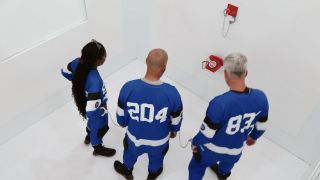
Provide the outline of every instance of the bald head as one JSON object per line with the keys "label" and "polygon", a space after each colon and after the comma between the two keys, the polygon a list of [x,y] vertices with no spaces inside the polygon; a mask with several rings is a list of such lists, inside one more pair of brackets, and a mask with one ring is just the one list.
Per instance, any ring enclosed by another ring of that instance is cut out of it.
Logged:
{"label": "bald head", "polygon": [[168,56],[166,51],[158,48],[159,49],[154,49],[150,51],[146,60],[147,68],[147,75],[152,76],[155,78],[160,78],[163,74],[165,72],[166,66],[168,60]]}
{"label": "bald head", "polygon": [[148,67],[151,66],[162,67],[160,66],[166,65],[168,58],[168,56],[165,50],[161,49],[154,49],[150,51],[147,58],[147,63]]}

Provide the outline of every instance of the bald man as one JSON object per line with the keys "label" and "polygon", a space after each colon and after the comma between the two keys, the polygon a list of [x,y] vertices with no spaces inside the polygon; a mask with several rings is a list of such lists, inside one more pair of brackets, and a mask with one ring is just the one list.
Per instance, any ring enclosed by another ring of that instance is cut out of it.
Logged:
{"label": "bald man", "polygon": [[150,180],[156,179],[163,171],[163,160],[169,148],[169,137],[174,138],[180,129],[182,118],[182,112],[183,108],[180,95],[176,88],[173,86],[160,80],[165,71],[168,58],[167,53],[162,49],[153,49],[148,55],[146,61],[147,67],[147,71],[144,78],[130,81],[123,86],[120,92],[118,101],[117,118],[117,122],[123,127],[128,127],[125,137],[123,141],[124,146],[123,163],[119,161],[114,161],[114,167],[116,171],[127,179],[133,179],[132,172],[138,157],[146,152],[149,159],[149,164],[148,169],[149,173],[147,179]]}

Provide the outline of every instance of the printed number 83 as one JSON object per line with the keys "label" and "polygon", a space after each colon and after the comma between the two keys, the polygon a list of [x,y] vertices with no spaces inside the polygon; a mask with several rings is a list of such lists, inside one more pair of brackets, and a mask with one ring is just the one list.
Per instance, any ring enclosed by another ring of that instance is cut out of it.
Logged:
{"label": "printed number 83", "polygon": [[[251,128],[252,130],[253,126],[254,125],[251,125],[253,121],[258,114],[260,114],[261,111],[257,112],[259,113],[245,113],[244,115],[240,115],[232,117],[229,119],[227,129],[226,128],[226,133],[229,135],[233,135],[237,133],[240,130],[241,133],[243,133],[247,130]],[[243,123],[245,123],[244,127],[240,129],[242,120],[246,122]]]}

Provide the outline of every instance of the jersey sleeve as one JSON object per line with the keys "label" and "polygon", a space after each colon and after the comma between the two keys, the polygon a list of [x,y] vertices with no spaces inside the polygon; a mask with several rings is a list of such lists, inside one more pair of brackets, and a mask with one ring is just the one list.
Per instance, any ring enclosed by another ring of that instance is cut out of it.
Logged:
{"label": "jersey sleeve", "polygon": [[72,81],[73,77],[73,75],[75,72],[79,62],[80,61],[78,57],[77,59],[75,59],[72,61],[68,63],[67,67],[61,68],[61,72],[62,76],[69,80],[70,81]]}
{"label": "jersey sleeve", "polygon": [[100,115],[104,114],[100,108],[103,103],[102,98],[103,93],[102,91],[103,83],[97,79],[95,79],[89,82],[90,83],[86,89],[87,102],[86,109],[86,114],[88,118],[92,118],[94,116]]}
{"label": "jersey sleeve", "polygon": [[196,146],[197,146],[211,142],[212,139],[215,134],[215,133],[220,127],[221,122],[223,118],[223,111],[220,104],[214,100],[212,101],[211,101],[207,109],[206,114],[206,115],[202,124],[201,125],[200,130],[197,134],[193,139],[192,144]]}
{"label": "jersey sleeve", "polygon": [[118,104],[116,115],[118,124],[123,127],[126,127],[128,125],[128,121],[125,117],[124,111],[125,107],[126,100],[126,96],[128,89],[127,85],[125,84],[121,89],[119,94],[118,101],[117,106]]}
{"label": "jersey sleeve", "polygon": [[183,106],[182,102],[181,97],[177,89],[175,87],[174,90],[174,97],[173,95],[174,103],[173,110],[170,114],[171,124],[171,131],[175,132],[180,131],[181,124],[183,119]]}
{"label": "jersey sleeve", "polygon": [[61,68],[61,72],[62,76],[69,80],[70,81],[72,81],[73,75],[73,70],[71,68],[71,63],[73,62],[68,63],[68,64],[66,68]]}
{"label": "jersey sleeve", "polygon": [[256,122],[252,131],[249,136],[254,139],[256,140],[262,136],[266,130],[267,129],[267,125],[269,109],[269,105],[267,99],[265,98],[264,104],[262,106],[262,110],[258,117],[258,121]]}

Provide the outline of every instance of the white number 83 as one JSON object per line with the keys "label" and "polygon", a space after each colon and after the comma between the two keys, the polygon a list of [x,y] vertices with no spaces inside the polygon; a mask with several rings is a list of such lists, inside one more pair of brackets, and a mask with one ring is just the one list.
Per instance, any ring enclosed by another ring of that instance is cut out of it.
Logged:
{"label": "white number 83", "polygon": [[[228,124],[226,131],[227,134],[229,135],[233,135],[237,133],[240,130],[241,133],[243,133],[247,130],[253,127],[252,125],[251,125],[253,121],[258,114],[260,114],[261,111],[257,112],[259,113],[245,113],[244,115],[240,115],[232,117],[229,119]],[[244,127],[240,129],[242,120],[246,121],[243,123],[245,123]]]}

